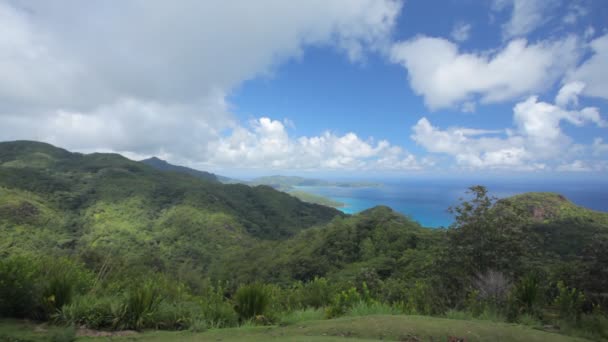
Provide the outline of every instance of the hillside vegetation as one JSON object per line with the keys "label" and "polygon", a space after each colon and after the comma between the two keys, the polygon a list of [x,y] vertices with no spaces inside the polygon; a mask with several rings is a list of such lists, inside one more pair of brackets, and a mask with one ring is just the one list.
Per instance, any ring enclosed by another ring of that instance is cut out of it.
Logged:
{"label": "hillside vegetation", "polygon": [[[421,315],[456,319],[463,324],[472,320],[516,323],[550,331],[602,340],[608,339],[608,321],[605,315],[608,304],[608,214],[579,208],[558,194],[529,193],[497,201],[481,186],[470,187],[471,199],[454,205],[455,224],[448,229],[428,229],[382,205],[351,216],[325,206],[309,204],[267,186],[230,185],[180,172],[165,172],[115,154],[78,154],[38,142],[9,142],[0,145],[0,315],[103,330],[148,329],[204,331],[208,329],[255,325],[293,324],[310,320],[311,331],[344,332],[340,326],[357,320],[338,320],[334,318],[374,315]],[[508,336],[543,334],[520,326],[478,324],[479,335],[504,332]],[[413,334],[416,338],[445,335],[437,318],[427,318]],[[378,322],[371,318],[360,322],[410,326],[414,317],[385,317]],[[290,337],[296,328],[271,328]],[[357,332],[361,338],[380,338]]]}

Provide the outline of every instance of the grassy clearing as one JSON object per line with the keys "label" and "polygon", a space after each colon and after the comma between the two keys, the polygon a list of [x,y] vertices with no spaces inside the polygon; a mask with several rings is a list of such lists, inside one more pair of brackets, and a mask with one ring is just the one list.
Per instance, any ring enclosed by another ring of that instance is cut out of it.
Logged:
{"label": "grassy clearing", "polygon": [[[567,341],[587,341],[582,339],[542,331],[521,325],[480,321],[456,320],[450,319],[418,316],[376,315],[364,317],[346,317],[330,320],[301,321],[287,326],[246,326],[238,328],[220,329],[212,329],[201,333],[185,332],[149,332],[121,337],[80,337],[76,341],[168,341],[267,341],[271,340],[280,341],[371,341],[375,340],[394,341],[445,341],[451,336],[464,338],[468,341],[550,341],[554,342]],[[18,327],[14,321],[0,324],[0,336],[17,333],[12,341],[39,341],[40,333],[35,333],[33,324],[24,331],[24,326]]]}

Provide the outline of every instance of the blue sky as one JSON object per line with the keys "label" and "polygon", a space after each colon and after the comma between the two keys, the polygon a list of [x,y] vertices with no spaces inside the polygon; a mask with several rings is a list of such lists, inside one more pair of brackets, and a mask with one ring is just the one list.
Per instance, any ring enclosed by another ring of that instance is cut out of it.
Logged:
{"label": "blue sky", "polygon": [[602,0],[556,1],[534,0],[443,1],[343,0],[295,2],[269,1],[238,3],[183,1],[178,5],[128,1],[87,6],[66,2],[0,1],[0,22],[10,29],[0,32],[0,68],[5,76],[0,82],[0,140],[28,139],[43,140],[78,152],[112,151],[137,159],[155,155],[176,163],[236,176],[269,174],[372,175],[411,176],[425,174],[503,175],[604,176],[608,168],[608,4]]}

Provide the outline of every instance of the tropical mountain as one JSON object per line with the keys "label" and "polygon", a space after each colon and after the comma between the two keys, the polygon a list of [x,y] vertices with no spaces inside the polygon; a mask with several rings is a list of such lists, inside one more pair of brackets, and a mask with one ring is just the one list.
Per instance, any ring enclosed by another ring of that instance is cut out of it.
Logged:
{"label": "tropical mountain", "polygon": [[601,316],[589,316],[607,305],[608,271],[608,214],[579,207],[557,193],[527,193],[495,201],[481,185],[470,188],[474,198],[454,207],[455,223],[450,229],[429,229],[383,205],[350,216],[325,206],[306,203],[266,185],[226,184],[178,169],[172,173],[110,153],[81,154],[33,141],[0,142],[0,316],[34,318],[107,329],[138,329],[148,327],[171,329],[191,327],[198,318],[211,326],[231,326],[260,315],[243,309],[256,295],[273,304],[262,310],[265,322],[278,322],[278,317],[299,310],[325,308],[320,318],[344,315],[358,307],[368,310],[442,316],[454,310],[465,310],[468,316],[497,315],[515,323],[527,316],[561,325],[586,319],[600,320],[593,336],[603,336]]}
{"label": "tropical mountain", "polygon": [[164,160],[160,159],[156,157],[152,157],[147,159],[141,160],[140,162],[148,165],[154,168],[159,170],[166,171],[179,172],[192,175],[201,179],[211,181],[219,181],[218,176],[212,173],[204,171],[197,170],[190,168],[171,164]]}

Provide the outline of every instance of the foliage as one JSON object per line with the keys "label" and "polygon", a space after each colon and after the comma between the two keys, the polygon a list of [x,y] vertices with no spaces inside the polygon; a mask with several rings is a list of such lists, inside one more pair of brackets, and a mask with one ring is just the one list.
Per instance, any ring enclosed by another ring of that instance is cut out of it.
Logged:
{"label": "foliage", "polygon": [[34,310],[36,304],[35,300],[36,296],[35,278],[38,271],[37,265],[32,263],[33,259],[21,256],[13,256],[0,259],[0,316],[7,317],[25,317]]}
{"label": "foliage", "polygon": [[558,295],[555,299],[555,304],[559,309],[560,317],[567,319],[574,319],[577,323],[580,319],[585,298],[583,294],[575,288],[568,288],[561,280],[557,284]]}
{"label": "foliage", "polygon": [[331,318],[343,315],[351,308],[355,305],[363,300],[356,288],[352,287],[345,291],[342,291],[335,296],[333,301],[331,305],[326,309],[326,317]]}
{"label": "foliage", "polygon": [[526,314],[538,317],[540,313],[540,309],[543,302],[543,288],[537,275],[527,275],[521,279],[513,288],[510,294],[509,301],[508,315],[510,320],[514,320],[521,315]]}
{"label": "foliage", "polygon": [[266,312],[269,306],[270,295],[268,286],[258,283],[247,285],[245,285],[239,288],[235,294],[234,298],[235,304],[235,308],[241,320],[248,320],[256,317],[257,316],[263,316]]}
{"label": "foliage", "polygon": [[[274,322],[287,315],[283,322],[307,321],[325,316],[407,313],[502,321],[506,315],[510,321],[536,325],[540,321],[577,334],[583,325],[600,337],[605,319],[608,251],[608,215],[578,207],[557,194],[533,193],[496,201],[483,186],[471,186],[468,198],[452,209],[457,221],[450,229],[428,229],[387,207],[379,206],[349,217],[329,208],[307,204],[267,186],[224,185],[177,172],[162,172],[114,154],[76,154],[44,144],[29,142],[0,143],[0,316],[48,320],[61,324],[103,329],[160,329],[200,331],[213,328]],[[592,305],[599,303],[598,312],[590,313]],[[548,285],[563,280],[557,287]]]}

